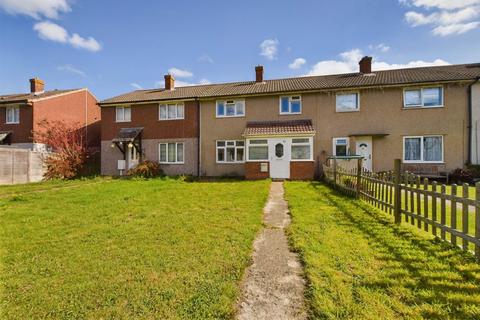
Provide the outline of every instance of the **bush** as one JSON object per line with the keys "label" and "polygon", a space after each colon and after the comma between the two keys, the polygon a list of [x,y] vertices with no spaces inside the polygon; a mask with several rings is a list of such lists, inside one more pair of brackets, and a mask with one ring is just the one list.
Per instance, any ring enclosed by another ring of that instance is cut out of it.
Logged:
{"label": "bush", "polygon": [[464,182],[471,183],[472,183],[474,176],[469,168],[465,169],[458,168],[458,169],[453,170],[449,175],[450,180],[451,182],[459,184]]}
{"label": "bush", "polygon": [[135,168],[131,169],[128,171],[128,175],[135,177],[147,178],[151,178],[160,176],[163,174],[159,164],[158,163],[153,161],[145,160],[137,166]]}

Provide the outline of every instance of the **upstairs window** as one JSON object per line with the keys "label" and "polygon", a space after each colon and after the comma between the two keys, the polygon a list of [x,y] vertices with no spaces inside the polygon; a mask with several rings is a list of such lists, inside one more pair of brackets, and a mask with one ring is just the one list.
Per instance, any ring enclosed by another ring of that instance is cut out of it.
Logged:
{"label": "upstairs window", "polygon": [[240,141],[235,141],[231,140],[223,141],[224,140],[216,142],[217,163],[240,163],[244,162],[244,153],[245,145],[244,141],[238,140]]}
{"label": "upstairs window", "polygon": [[255,161],[268,160],[269,156],[268,149],[268,140],[248,140],[248,160],[251,161]]}
{"label": "upstairs window", "polygon": [[338,93],[336,96],[336,111],[339,112],[344,112],[359,111],[359,93]]}
{"label": "upstairs window", "polygon": [[180,104],[161,104],[159,107],[159,120],[173,120],[184,119],[184,104],[178,103]]}
{"label": "upstairs window", "polygon": [[219,117],[243,117],[245,114],[245,101],[243,100],[226,100],[224,101],[217,101],[216,110],[216,116]]}
{"label": "upstairs window", "polygon": [[347,156],[348,154],[349,142],[349,138],[334,138],[333,141],[333,146],[334,156]]}
{"label": "upstairs window", "polygon": [[130,122],[131,120],[131,107],[116,107],[116,122]]}
{"label": "upstairs window", "polygon": [[299,96],[285,96],[280,98],[280,114],[301,114],[302,110],[301,97]]}
{"label": "upstairs window", "polygon": [[404,91],[404,108],[422,108],[443,107],[443,87],[430,87],[428,88],[406,89]]}
{"label": "upstairs window", "polygon": [[313,139],[311,138],[293,138],[292,140],[291,151],[291,159],[294,160],[312,160],[312,145]]}
{"label": "upstairs window", "polygon": [[20,123],[20,108],[17,106],[13,107],[7,107],[6,110],[6,124],[16,124]]}

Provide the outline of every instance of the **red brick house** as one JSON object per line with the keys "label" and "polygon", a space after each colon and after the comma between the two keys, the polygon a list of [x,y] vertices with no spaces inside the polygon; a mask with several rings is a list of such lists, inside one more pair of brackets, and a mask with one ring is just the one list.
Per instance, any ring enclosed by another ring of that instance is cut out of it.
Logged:
{"label": "red brick house", "polygon": [[51,122],[58,121],[62,121],[73,124],[79,124],[86,130],[87,143],[89,147],[96,148],[100,148],[100,124],[101,114],[95,97],[87,88],[78,89],[56,90],[44,91],[44,81],[36,78],[30,80],[30,92],[17,94],[0,95],[0,147],[7,145],[18,147],[38,150],[44,148],[33,140],[33,132],[39,130],[39,123],[44,120]]}

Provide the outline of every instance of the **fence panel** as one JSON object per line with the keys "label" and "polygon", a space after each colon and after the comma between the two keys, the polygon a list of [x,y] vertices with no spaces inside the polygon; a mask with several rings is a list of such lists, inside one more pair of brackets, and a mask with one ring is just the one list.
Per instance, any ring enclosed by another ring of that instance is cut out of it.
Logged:
{"label": "fence panel", "polygon": [[42,180],[45,171],[44,158],[47,154],[31,151],[27,149],[9,148],[5,147],[0,149],[0,185],[15,184],[34,182],[38,182]]}

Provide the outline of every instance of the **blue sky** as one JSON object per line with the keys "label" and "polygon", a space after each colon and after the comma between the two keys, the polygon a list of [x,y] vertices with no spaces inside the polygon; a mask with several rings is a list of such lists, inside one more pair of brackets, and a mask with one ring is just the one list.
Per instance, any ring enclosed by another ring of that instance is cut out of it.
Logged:
{"label": "blue sky", "polygon": [[294,0],[191,1],[183,0],[176,1],[44,0],[0,0],[0,94],[29,91],[28,79],[34,76],[44,79],[48,89],[88,87],[100,100],[138,88],[152,88],[163,84],[163,75],[169,71],[176,76],[177,84],[211,83],[250,80],[254,78],[254,65],[264,64],[266,79],[315,74],[323,74],[356,71],[358,58],[364,55],[374,55],[374,70],[410,66],[476,62],[480,61],[480,0],[340,0],[336,1]]}

